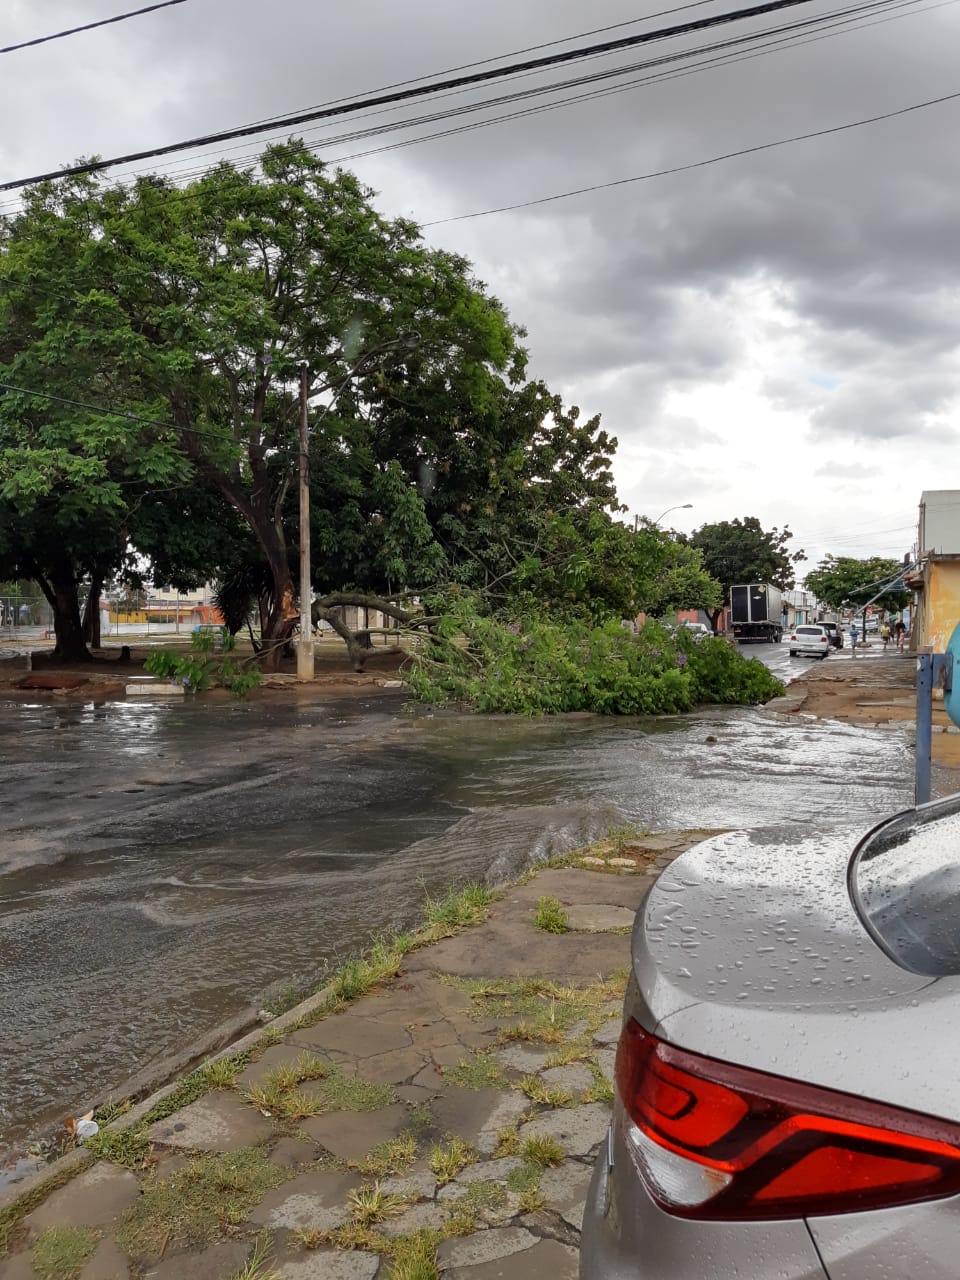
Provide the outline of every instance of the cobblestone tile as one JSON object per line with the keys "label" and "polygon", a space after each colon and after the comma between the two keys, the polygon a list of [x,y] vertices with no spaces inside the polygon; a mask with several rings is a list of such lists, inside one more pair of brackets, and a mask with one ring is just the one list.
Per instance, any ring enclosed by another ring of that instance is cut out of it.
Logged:
{"label": "cobblestone tile", "polygon": [[536,1136],[551,1136],[557,1139],[568,1156],[587,1157],[606,1135],[611,1113],[610,1107],[603,1103],[593,1103],[544,1113],[524,1124],[521,1130],[521,1140]]}
{"label": "cobblestone tile", "polygon": [[360,1059],[411,1046],[412,1038],[405,1026],[348,1013],[332,1015],[311,1026],[294,1031],[289,1044],[321,1051],[333,1050],[353,1058]]}
{"label": "cobblestone tile", "polygon": [[303,1174],[266,1195],[250,1216],[251,1223],[277,1230],[282,1229],[291,1230],[301,1227],[316,1227],[323,1230],[329,1230],[341,1225],[348,1218],[347,1200],[349,1193],[360,1181],[355,1177],[336,1172],[314,1170]]}
{"label": "cobblestone tile", "polygon": [[99,1162],[53,1193],[24,1220],[32,1235],[54,1226],[77,1226],[104,1227],[113,1221],[136,1201],[139,1195],[139,1184],[133,1173],[104,1162]]}
{"label": "cobblestone tile", "polygon": [[530,1248],[514,1255],[473,1265],[457,1266],[452,1269],[442,1270],[443,1280],[578,1280],[578,1250],[553,1240],[542,1240]]}
{"label": "cobblestone tile", "polygon": [[129,1280],[130,1265],[126,1256],[112,1240],[104,1239],[99,1244],[93,1256],[81,1272],[78,1280]]}
{"label": "cobblestone tile", "polygon": [[[512,1227],[486,1230],[464,1237],[443,1242],[438,1249],[438,1261],[442,1275],[456,1268],[467,1268],[505,1258],[533,1248],[538,1242],[537,1237],[525,1229]],[[519,1270],[517,1276],[523,1276],[525,1271]]]}
{"label": "cobblestone tile", "polygon": [[439,1230],[445,1221],[447,1210],[444,1204],[431,1201],[422,1201],[394,1218],[389,1218],[377,1224],[376,1230],[388,1238],[393,1238],[423,1230]]}
{"label": "cobblestone tile", "polygon": [[343,1253],[331,1250],[319,1250],[299,1255],[284,1262],[276,1272],[276,1280],[374,1280],[380,1265],[380,1255],[358,1252]]}
{"label": "cobblestone tile", "polygon": [[152,1126],[147,1131],[147,1137],[152,1141],[186,1150],[199,1150],[223,1152],[260,1143],[274,1132],[271,1122],[234,1094],[211,1093]]}
{"label": "cobblestone tile", "polygon": [[561,1088],[576,1096],[594,1086],[594,1077],[590,1069],[584,1063],[573,1063],[569,1065],[547,1069],[541,1073],[542,1080],[549,1085]]}
{"label": "cobblestone tile", "polygon": [[375,1147],[400,1133],[407,1125],[409,1118],[408,1108],[398,1103],[378,1111],[368,1112],[334,1112],[309,1118],[300,1122],[300,1128],[311,1138],[333,1154],[343,1159],[357,1161],[362,1159]]}

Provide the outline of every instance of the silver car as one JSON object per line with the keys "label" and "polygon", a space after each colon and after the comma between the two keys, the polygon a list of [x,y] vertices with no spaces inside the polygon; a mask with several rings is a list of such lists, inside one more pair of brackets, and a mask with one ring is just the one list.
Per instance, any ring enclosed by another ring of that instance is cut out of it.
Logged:
{"label": "silver car", "polygon": [[960,1269],[960,795],[887,820],[858,842],[856,833],[728,834],[698,845],[664,871],[637,914],[622,1036],[617,1050],[614,1119],[591,1184],[582,1232],[581,1280],[957,1280]]}

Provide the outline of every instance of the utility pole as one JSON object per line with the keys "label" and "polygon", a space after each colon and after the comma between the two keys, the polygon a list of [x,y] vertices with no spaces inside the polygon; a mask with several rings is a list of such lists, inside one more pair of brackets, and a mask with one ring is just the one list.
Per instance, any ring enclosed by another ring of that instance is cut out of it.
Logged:
{"label": "utility pole", "polygon": [[300,587],[300,633],[297,657],[297,677],[300,682],[313,681],[315,677],[314,644],[311,603],[312,588],[311,583],[309,464],[308,413],[309,369],[304,361],[300,366],[299,464],[299,493],[300,537],[299,541]]}

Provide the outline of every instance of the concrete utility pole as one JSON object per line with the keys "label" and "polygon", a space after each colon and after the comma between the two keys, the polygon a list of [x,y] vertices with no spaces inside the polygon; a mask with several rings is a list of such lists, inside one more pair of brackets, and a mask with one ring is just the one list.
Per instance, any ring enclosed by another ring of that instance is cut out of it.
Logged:
{"label": "concrete utility pole", "polygon": [[305,362],[300,365],[299,469],[299,496],[300,532],[299,560],[300,572],[300,633],[297,657],[297,676],[299,681],[306,682],[313,681],[315,677],[314,641],[311,606],[312,585],[311,580],[309,461],[308,416],[309,367]]}

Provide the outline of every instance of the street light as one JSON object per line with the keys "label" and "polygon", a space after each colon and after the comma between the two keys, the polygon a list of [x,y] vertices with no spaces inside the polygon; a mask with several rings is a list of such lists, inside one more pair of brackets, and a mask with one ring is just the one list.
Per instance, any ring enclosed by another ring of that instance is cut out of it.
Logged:
{"label": "street light", "polygon": [[[299,471],[299,513],[300,535],[299,565],[300,573],[300,634],[297,652],[297,677],[299,681],[312,681],[315,677],[314,641],[311,602],[311,565],[309,479],[309,424],[308,419],[309,373],[308,363],[304,361],[300,366]],[[337,394],[362,367],[370,359],[389,350],[400,348],[413,351],[421,341],[419,332],[409,331],[361,354],[339,380],[326,388],[333,393],[331,400],[317,417],[314,426],[322,421],[335,405]]]}
{"label": "street light", "polygon": [[[670,507],[660,515],[656,521],[652,522],[654,528],[659,527],[661,521],[672,511],[680,509],[692,509],[693,504],[687,503]],[[635,517],[635,533],[638,532],[639,522],[639,513]]]}

